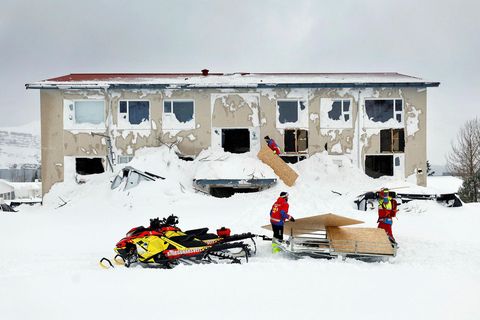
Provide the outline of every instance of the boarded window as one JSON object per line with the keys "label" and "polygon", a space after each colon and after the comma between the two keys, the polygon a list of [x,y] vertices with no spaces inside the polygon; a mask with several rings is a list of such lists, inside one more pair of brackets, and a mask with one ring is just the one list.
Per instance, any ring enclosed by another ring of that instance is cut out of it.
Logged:
{"label": "boarded window", "polygon": [[96,100],[98,101],[75,101],[74,104],[75,119],[75,123],[81,123],[100,124],[104,122],[104,101]]}
{"label": "boarded window", "polygon": [[377,178],[383,176],[394,176],[393,161],[393,155],[367,155],[365,159],[365,172],[369,177]]}
{"label": "boarded window", "polygon": [[389,152],[393,153],[396,152],[404,152],[405,146],[405,142],[404,129],[386,129],[380,131],[380,152]]}
{"label": "boarded window", "polygon": [[284,135],[284,140],[285,152],[294,152],[292,153],[301,152],[306,152],[308,148],[308,131],[301,129],[286,129]]}
{"label": "boarded window", "polygon": [[[290,123],[297,122],[298,120],[298,108],[299,102],[297,101],[278,101],[279,121],[281,123],[285,123],[289,122]],[[303,109],[305,108],[303,104],[302,103]]]}

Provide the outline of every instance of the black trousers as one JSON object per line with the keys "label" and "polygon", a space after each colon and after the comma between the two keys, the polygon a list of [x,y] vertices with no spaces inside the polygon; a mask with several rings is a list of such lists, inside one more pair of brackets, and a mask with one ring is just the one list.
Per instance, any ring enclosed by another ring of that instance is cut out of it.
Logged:
{"label": "black trousers", "polygon": [[284,228],[283,225],[281,226],[276,225],[272,224],[271,223],[273,232],[273,237],[279,240],[283,240],[283,232]]}

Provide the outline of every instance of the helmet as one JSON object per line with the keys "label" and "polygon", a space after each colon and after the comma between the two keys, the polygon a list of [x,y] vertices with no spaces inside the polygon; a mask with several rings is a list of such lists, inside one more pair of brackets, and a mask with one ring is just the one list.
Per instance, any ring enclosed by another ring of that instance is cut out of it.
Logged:
{"label": "helmet", "polygon": [[269,136],[268,135],[263,138],[266,140],[270,140]]}

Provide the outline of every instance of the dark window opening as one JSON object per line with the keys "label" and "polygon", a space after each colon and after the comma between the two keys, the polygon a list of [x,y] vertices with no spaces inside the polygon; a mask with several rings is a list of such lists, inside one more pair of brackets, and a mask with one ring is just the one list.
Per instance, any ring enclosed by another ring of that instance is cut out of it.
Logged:
{"label": "dark window opening", "polygon": [[393,159],[393,155],[367,155],[365,161],[365,173],[369,176],[374,178],[378,178],[382,176],[394,176]]}
{"label": "dark window opening", "polygon": [[221,187],[211,187],[210,190],[210,194],[215,197],[222,198],[227,198],[232,196],[236,193],[249,193],[258,192],[260,188],[241,188]]}
{"label": "dark window opening", "polygon": [[281,156],[281,157],[284,162],[293,164],[306,159],[306,156]]}
{"label": "dark window opening", "polygon": [[[278,101],[279,118],[279,122],[281,123],[285,123],[290,122],[290,123],[297,122],[298,120],[298,101]],[[305,108],[303,104],[303,108],[302,110]]]}
{"label": "dark window opening", "polygon": [[237,153],[244,153],[250,151],[250,133],[248,129],[222,129],[222,147],[226,152]]}
{"label": "dark window opening", "polygon": [[334,101],[332,104],[332,108],[328,113],[328,117],[333,120],[339,120],[342,114],[342,102],[340,101]]}
{"label": "dark window opening", "polygon": [[375,122],[387,122],[388,120],[393,118],[394,112],[394,100],[366,100],[365,103],[366,113],[369,119]]}
{"label": "dark window opening", "polygon": [[284,144],[285,148],[284,149],[286,153],[291,152],[306,152],[308,148],[308,131],[303,129],[286,129],[284,133]]}
{"label": "dark window opening", "polygon": [[105,171],[103,164],[102,158],[76,158],[76,173],[82,175],[86,175],[102,173]]}
{"label": "dark window opening", "polygon": [[405,146],[405,142],[404,129],[385,129],[380,131],[380,152],[404,152]]}
{"label": "dark window opening", "polygon": [[139,124],[143,122],[144,121],[148,121],[149,119],[149,102],[147,101],[129,101],[129,122],[132,124]]}
{"label": "dark window opening", "polygon": [[194,105],[192,101],[173,101],[173,105],[172,110],[174,114],[178,121],[184,123],[189,121],[193,119],[194,109]]}

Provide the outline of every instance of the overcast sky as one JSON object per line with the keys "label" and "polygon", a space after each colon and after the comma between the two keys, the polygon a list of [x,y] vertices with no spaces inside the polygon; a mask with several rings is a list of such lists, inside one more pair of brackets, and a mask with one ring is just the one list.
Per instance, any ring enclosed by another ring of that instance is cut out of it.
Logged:
{"label": "overcast sky", "polygon": [[441,82],[440,87],[428,89],[428,158],[432,164],[443,164],[445,155],[460,126],[468,119],[480,116],[480,112],[477,94],[480,90],[480,5],[478,1],[407,0],[397,1],[382,0],[284,1],[226,1],[178,1],[84,0],[80,1],[0,0],[0,127],[24,124],[39,119],[39,90],[25,90],[26,83],[71,73],[88,72],[198,72],[205,67],[215,72],[399,72]]}

